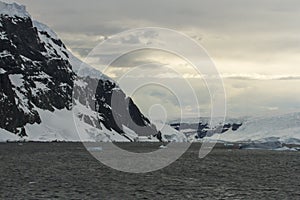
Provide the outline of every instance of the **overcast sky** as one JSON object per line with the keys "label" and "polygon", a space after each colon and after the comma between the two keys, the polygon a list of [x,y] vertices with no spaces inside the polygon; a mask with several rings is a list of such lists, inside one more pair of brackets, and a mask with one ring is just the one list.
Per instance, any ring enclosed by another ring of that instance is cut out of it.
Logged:
{"label": "overcast sky", "polygon": [[[56,32],[71,51],[80,58],[85,58],[94,47],[105,38],[129,29],[153,26],[172,29],[184,33],[194,39],[206,49],[223,78],[226,91],[228,116],[254,115],[272,112],[289,112],[298,111],[300,107],[300,22],[300,0],[250,0],[246,1],[234,0],[218,1],[214,0],[174,1],[166,0],[162,1],[154,0],[150,1],[132,0],[111,0],[107,1],[95,0],[82,1],[76,0],[22,0],[16,1],[25,5],[33,18],[48,25]],[[172,100],[171,93],[160,91],[156,89],[142,90],[133,97],[146,115],[150,105],[157,103],[165,105],[170,113],[168,117],[173,119],[178,113],[178,105]],[[125,65],[128,69],[138,60],[151,57],[154,61],[172,65],[172,61],[176,60],[173,55],[151,52],[147,54],[138,53],[122,59],[122,63],[107,74],[115,78],[121,73]],[[205,116],[210,100],[203,83],[197,78],[189,78],[194,88],[197,88],[200,105],[193,105],[188,100],[183,107],[193,114],[193,110],[198,106]]]}

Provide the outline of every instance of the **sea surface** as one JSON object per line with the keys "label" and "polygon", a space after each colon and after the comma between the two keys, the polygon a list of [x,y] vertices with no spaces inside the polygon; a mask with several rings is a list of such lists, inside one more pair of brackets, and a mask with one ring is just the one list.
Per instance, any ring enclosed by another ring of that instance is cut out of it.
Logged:
{"label": "sea surface", "polygon": [[[167,167],[157,171],[143,174],[133,174],[117,171],[102,164],[92,156],[81,143],[1,143],[0,148],[0,199],[300,199],[300,152],[257,150],[244,150],[223,148],[217,146],[209,155],[202,159],[197,158],[200,144],[193,144],[183,156]],[[129,143],[117,145],[135,152],[146,151],[157,148],[160,144],[146,144]]]}

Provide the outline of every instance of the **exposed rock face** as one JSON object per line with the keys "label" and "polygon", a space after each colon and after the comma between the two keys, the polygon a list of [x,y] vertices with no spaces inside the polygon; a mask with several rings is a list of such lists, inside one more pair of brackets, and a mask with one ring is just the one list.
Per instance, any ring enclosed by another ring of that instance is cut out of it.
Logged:
{"label": "exposed rock face", "polygon": [[[243,124],[239,122],[235,123],[234,122],[230,123],[225,123],[224,125],[220,125],[219,127],[210,128],[208,123],[208,119],[203,119],[202,122],[196,123],[171,123],[170,125],[177,130],[180,130],[185,132],[186,136],[195,135],[196,138],[203,138],[207,136],[210,136],[216,133],[224,133],[228,131],[228,130],[237,131],[242,125]],[[189,131],[185,131],[183,130],[187,130]]]}
{"label": "exposed rock face", "polygon": [[[43,42],[39,36],[40,34],[50,38],[46,33],[39,33],[32,23],[31,19],[27,17],[22,18],[17,16],[1,15],[0,20],[1,24],[0,29],[1,36],[0,43],[0,68],[2,72],[0,75],[0,127],[15,133],[21,134],[21,128],[28,123],[41,123],[39,115],[35,107],[52,111],[55,109],[71,108],[72,90],[73,82],[75,75],[69,62],[61,57],[54,47]],[[53,42],[63,47],[61,40],[53,40]],[[23,131],[22,135],[27,134]]]}
{"label": "exposed rock face", "polygon": [[[131,141],[135,139],[127,137],[124,131],[124,126],[132,130],[139,135],[147,136],[154,135],[158,134],[156,127],[142,114],[138,108],[134,103],[131,98],[126,96],[124,92],[119,88],[117,84],[109,79],[97,79],[88,77],[78,79],[74,87],[74,98],[77,102],[90,108],[94,112],[98,113],[98,117],[92,116],[81,116],[85,122],[93,126],[101,129],[103,125],[107,130],[113,130],[122,135]],[[81,84],[77,82],[80,80]]]}
{"label": "exposed rock face", "polygon": [[151,124],[149,120],[143,115],[130,97],[126,97],[125,93],[114,83],[107,80],[99,80],[98,85],[96,91],[96,100],[95,109],[101,116],[100,120],[104,125],[108,129],[113,129],[119,133],[123,133],[123,125],[133,130],[140,135],[149,135],[147,136],[158,134],[155,126]]}

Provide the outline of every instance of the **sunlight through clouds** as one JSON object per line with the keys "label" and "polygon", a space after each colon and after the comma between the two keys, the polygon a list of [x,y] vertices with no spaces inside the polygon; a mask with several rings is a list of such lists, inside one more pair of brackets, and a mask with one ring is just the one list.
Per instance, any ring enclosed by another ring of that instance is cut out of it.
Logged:
{"label": "sunlight through clouds", "polygon": [[[228,1],[192,0],[188,2],[176,2],[176,8],[171,0],[142,2],[134,0],[129,4],[119,0],[105,1],[92,0],[88,2],[71,0],[61,1],[57,0],[47,1],[17,0],[20,4],[25,4],[34,19],[44,22],[57,32],[67,46],[75,55],[84,60],[91,50],[99,43],[112,36],[128,29],[151,26],[170,28],[186,34],[205,48],[218,69],[225,83],[229,113],[233,115],[251,115],[261,112],[267,112],[271,111],[286,112],[299,109],[300,101],[299,96],[300,66],[300,27],[297,21],[300,17],[300,1],[289,0],[285,1],[269,1],[265,0],[243,1],[230,0]],[[207,106],[206,102],[207,96],[205,84],[194,81],[199,79],[215,77],[207,77],[194,73],[193,68],[189,63],[178,56],[170,53],[159,51],[140,51],[128,55],[113,64],[106,73],[113,78],[117,78],[127,70],[143,63],[158,63],[163,66],[167,66],[180,72],[180,76],[186,79],[199,89],[199,97],[204,100],[203,107]],[[153,76],[173,80],[177,75],[162,68],[148,66],[141,76]],[[142,35],[115,42],[121,45],[132,45],[137,42],[144,42],[152,35]],[[97,68],[99,61],[95,58],[89,58],[88,62]],[[114,49],[106,49],[107,58],[112,58]],[[141,99],[144,94],[140,94],[136,99]],[[181,45],[175,39],[174,44]],[[205,62],[200,64],[205,67]]]}

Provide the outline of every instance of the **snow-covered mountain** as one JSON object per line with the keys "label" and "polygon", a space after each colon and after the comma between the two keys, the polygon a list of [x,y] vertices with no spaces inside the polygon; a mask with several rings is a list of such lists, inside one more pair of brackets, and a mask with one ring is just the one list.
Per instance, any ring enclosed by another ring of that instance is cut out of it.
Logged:
{"label": "snow-covered mountain", "polygon": [[[193,140],[195,138],[202,138],[205,140],[213,140],[233,142],[255,142],[259,143],[266,142],[278,142],[290,144],[300,144],[300,112],[291,113],[278,115],[255,117],[227,118],[223,126],[211,129],[208,124],[209,122],[209,118],[205,118],[185,120],[180,124],[173,121],[171,124],[172,127],[176,128],[185,133],[189,140]],[[219,129],[219,134],[214,134],[214,130]]]}
{"label": "snow-covered mountain", "polygon": [[[126,96],[119,86],[110,78],[79,60],[68,50],[56,34],[47,26],[31,19],[24,6],[0,2],[0,141],[22,139],[38,141],[64,140],[69,141],[133,141],[138,140],[140,135],[152,141],[164,140],[170,136],[167,132],[159,131],[140,111],[131,98]],[[119,106],[112,106],[112,94]],[[178,140],[175,133],[174,140]],[[174,132],[169,133],[174,136]]]}
{"label": "snow-covered mountain", "polygon": [[[275,141],[300,144],[300,113],[294,113],[275,116],[234,118],[226,120],[225,124],[218,127],[209,127],[209,119],[207,118],[185,120],[180,124],[175,121],[171,123],[172,128],[165,126],[159,131],[140,111],[131,98],[126,96],[120,87],[111,79],[92,67],[84,63],[73,55],[54,32],[47,26],[37,21],[33,21],[24,6],[0,2],[0,141],[12,140],[19,140],[50,141],[54,140],[75,141],[159,141],[159,139],[167,141],[181,141],[201,139],[237,142],[238,141],[251,141],[266,142]],[[112,94],[119,106],[112,106]]]}

